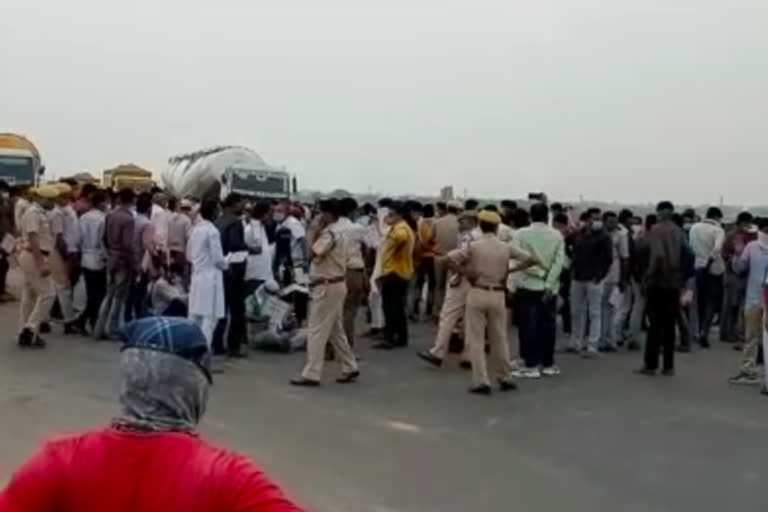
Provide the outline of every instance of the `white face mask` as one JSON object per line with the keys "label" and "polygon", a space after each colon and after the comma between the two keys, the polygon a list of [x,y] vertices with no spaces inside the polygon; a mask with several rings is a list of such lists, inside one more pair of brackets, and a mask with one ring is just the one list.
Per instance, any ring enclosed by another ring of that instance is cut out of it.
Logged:
{"label": "white face mask", "polygon": [[593,221],[591,224],[591,229],[594,231],[599,231],[603,229],[603,222],[601,221]]}
{"label": "white face mask", "polygon": [[277,222],[282,222],[285,218],[285,214],[281,212],[275,212],[273,215],[273,220]]}

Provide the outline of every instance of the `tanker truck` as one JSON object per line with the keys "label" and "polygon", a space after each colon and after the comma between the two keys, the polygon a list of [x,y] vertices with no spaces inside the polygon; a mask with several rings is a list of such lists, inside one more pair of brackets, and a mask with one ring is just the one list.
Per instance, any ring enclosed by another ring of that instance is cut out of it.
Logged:
{"label": "tanker truck", "polygon": [[231,193],[235,192],[250,198],[284,199],[291,196],[291,175],[283,168],[279,168],[268,165],[257,153],[248,148],[237,146],[222,146],[172,157],[168,161],[168,166],[161,175],[162,185],[168,193],[178,198],[213,199],[221,200]]}
{"label": "tanker truck", "polygon": [[12,186],[35,186],[44,172],[45,168],[42,164],[39,152],[35,145],[26,137],[12,133],[0,133],[0,180]]}

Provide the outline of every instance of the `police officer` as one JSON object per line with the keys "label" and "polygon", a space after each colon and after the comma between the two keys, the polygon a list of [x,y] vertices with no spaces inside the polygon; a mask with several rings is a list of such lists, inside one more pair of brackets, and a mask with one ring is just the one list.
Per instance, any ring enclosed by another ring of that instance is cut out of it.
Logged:
{"label": "police officer", "polygon": [[51,276],[49,258],[54,248],[54,239],[51,231],[49,215],[54,206],[54,200],[59,196],[59,190],[53,186],[44,186],[34,190],[34,202],[26,210],[20,220],[19,230],[22,238],[22,249],[19,255],[19,265],[23,274],[23,285],[20,309],[20,332],[18,340],[19,347],[45,348],[45,343],[39,335],[40,326],[49,316],[55,297],[55,292]]}
{"label": "police officer", "polygon": [[468,391],[474,394],[489,395],[491,391],[485,352],[486,338],[489,345],[492,369],[502,391],[518,389],[510,374],[512,370],[507,339],[507,313],[505,301],[506,280],[509,269],[509,259],[513,258],[521,263],[514,270],[521,270],[535,264],[537,260],[527,253],[501,241],[495,234],[502,219],[496,212],[483,210],[478,215],[481,236],[466,248],[453,251],[448,255],[452,265],[459,267],[463,266],[470,288],[467,294],[465,314],[465,341],[468,345],[472,365],[473,385]]}
{"label": "police officer", "polygon": [[291,384],[297,386],[319,386],[324,361],[326,344],[330,341],[333,346],[336,358],[341,362],[343,372],[337,383],[352,383],[360,376],[355,357],[350,347],[344,330],[343,319],[343,309],[347,292],[346,277],[348,255],[345,237],[337,222],[340,208],[336,200],[330,199],[320,202],[320,213],[316,225],[311,227],[308,239],[311,244],[311,261],[309,274],[311,294],[308,329],[307,362],[300,377],[291,380]]}

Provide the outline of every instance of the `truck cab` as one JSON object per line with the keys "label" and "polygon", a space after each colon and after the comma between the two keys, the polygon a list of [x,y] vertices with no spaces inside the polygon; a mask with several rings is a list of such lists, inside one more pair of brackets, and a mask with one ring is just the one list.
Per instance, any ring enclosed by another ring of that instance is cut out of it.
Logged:
{"label": "truck cab", "polygon": [[223,178],[223,189],[229,193],[234,192],[247,197],[266,199],[285,199],[291,197],[291,177],[289,173],[283,170],[267,170],[249,169],[241,167],[230,167]]}
{"label": "truck cab", "polygon": [[41,163],[40,155],[36,147],[27,138],[14,134],[0,134],[0,179],[11,186],[35,186],[44,172],[45,168]]}

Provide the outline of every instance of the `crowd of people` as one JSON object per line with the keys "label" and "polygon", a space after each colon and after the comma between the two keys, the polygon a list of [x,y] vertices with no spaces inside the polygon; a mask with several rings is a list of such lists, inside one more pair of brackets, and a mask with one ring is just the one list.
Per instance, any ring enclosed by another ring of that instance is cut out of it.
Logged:
{"label": "crowd of people", "polygon": [[[151,316],[186,316],[199,326],[213,354],[237,358],[245,356],[249,338],[249,299],[275,294],[290,307],[294,327],[306,330],[306,365],[291,385],[319,386],[325,361],[338,360],[342,370],[336,382],[347,384],[359,379],[356,329],[363,311],[374,349],[395,350],[409,346],[409,322],[435,322],[437,329],[432,347],[416,354],[426,363],[440,368],[450,352],[459,352],[460,365],[472,371],[472,394],[491,394],[493,385],[502,390],[516,389],[518,380],[557,376],[556,352],[572,352],[590,360],[618,350],[644,351],[640,375],[675,375],[675,353],[708,348],[717,322],[720,339],[741,351],[731,384],[766,384],[759,367],[763,364],[764,303],[768,284],[768,220],[743,212],[729,225],[718,207],[709,208],[701,219],[693,209],[677,213],[672,202],[660,201],[655,212],[642,218],[627,209],[616,212],[591,208],[578,212],[542,198],[525,209],[509,200],[483,206],[472,200],[423,203],[382,198],[377,205],[360,205],[351,197],[327,199],[310,206],[288,201],[252,201],[233,193],[222,201],[169,197],[161,190],[139,193],[127,188],[116,193],[92,185],[61,182],[21,191],[0,183],[0,301],[12,300],[4,288],[10,259],[15,258],[23,274],[18,345],[24,348],[42,348],[52,311],[60,318],[65,333],[110,340],[129,320]],[[82,281],[86,298],[83,308],[73,307],[73,289]],[[517,330],[519,345],[509,343],[513,324]]]}

